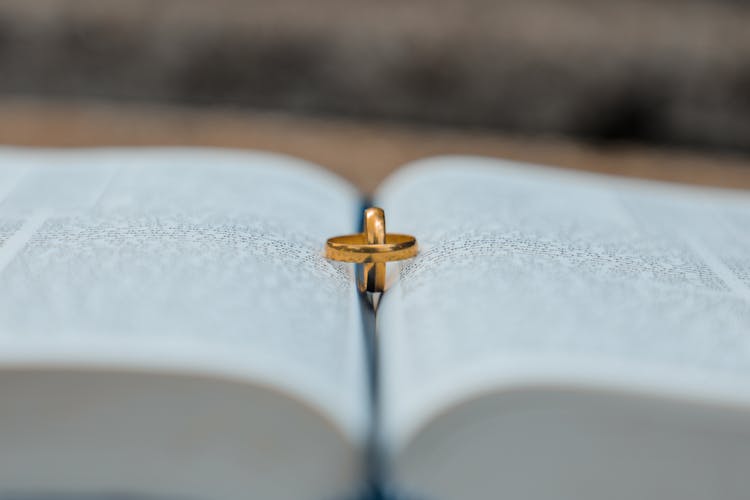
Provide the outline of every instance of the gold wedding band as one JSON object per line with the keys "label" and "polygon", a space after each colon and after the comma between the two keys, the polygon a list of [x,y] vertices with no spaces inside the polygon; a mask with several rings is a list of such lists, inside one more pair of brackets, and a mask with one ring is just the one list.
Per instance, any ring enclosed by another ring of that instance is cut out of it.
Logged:
{"label": "gold wedding band", "polygon": [[417,241],[413,236],[401,234],[387,234],[385,228],[385,216],[383,210],[376,207],[365,209],[364,216],[364,233],[329,238],[326,243],[325,257],[332,260],[359,264],[363,264],[363,277],[360,289],[371,292],[383,292],[385,287],[385,263],[411,258],[417,255],[418,251]]}
{"label": "gold wedding band", "polygon": [[326,258],[339,261],[355,263],[382,263],[407,259],[415,256],[418,252],[417,240],[412,236],[400,234],[386,234],[386,243],[380,244],[370,244],[366,242],[364,233],[360,234],[334,237],[327,240],[326,253]]}

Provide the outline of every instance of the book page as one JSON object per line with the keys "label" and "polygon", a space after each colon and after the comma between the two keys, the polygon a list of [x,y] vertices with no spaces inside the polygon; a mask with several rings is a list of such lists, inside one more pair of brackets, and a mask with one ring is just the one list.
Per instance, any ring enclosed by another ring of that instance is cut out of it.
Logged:
{"label": "book page", "polygon": [[427,160],[398,173],[382,188],[376,201],[387,211],[389,231],[412,233],[420,240],[421,255],[401,266],[397,282],[387,293],[379,310],[385,427],[390,443],[396,446],[433,414],[465,398],[512,384],[572,382],[633,387],[709,397],[749,397],[750,364],[750,197],[747,193],[693,188],[612,178],[492,160],[456,157]]}
{"label": "book page", "polygon": [[329,235],[352,232],[359,200],[355,189],[329,173],[298,160],[271,154],[185,149],[50,151],[3,149],[0,158],[0,365],[135,367],[152,370],[177,370],[251,379],[299,395],[354,436],[363,434],[366,423],[364,355],[361,343],[361,324],[351,271],[322,258],[322,245]]}

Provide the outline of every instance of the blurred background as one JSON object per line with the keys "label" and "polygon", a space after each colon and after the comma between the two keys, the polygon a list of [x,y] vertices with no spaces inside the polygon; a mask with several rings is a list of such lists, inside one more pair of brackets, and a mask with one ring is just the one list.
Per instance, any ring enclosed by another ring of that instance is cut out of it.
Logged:
{"label": "blurred background", "polygon": [[740,0],[216,0],[0,0],[0,143],[43,146],[183,144],[267,149],[302,157],[328,166],[369,192],[390,170],[410,160],[440,153],[482,154],[585,169],[722,186],[750,187],[750,1]]}

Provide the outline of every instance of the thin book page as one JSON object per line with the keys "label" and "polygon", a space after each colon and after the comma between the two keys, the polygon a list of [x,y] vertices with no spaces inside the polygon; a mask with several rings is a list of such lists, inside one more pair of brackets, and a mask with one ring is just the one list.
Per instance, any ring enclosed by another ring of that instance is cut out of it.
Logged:
{"label": "thin book page", "polygon": [[335,177],[300,160],[269,154],[185,149],[50,151],[5,149],[0,156],[0,364],[92,366],[199,372],[245,378],[294,393],[330,416],[353,435],[365,434],[365,375],[358,306],[350,269],[322,258],[322,242],[332,234],[352,232],[359,196],[352,187]]}
{"label": "thin book page", "polygon": [[589,383],[649,390],[660,387],[673,394],[720,396],[750,400],[746,382],[750,376],[750,197],[747,193],[671,186],[641,181],[628,181],[485,159],[456,157],[426,160],[395,175],[381,190],[376,201],[387,211],[389,228],[418,236],[422,253],[401,267],[397,284],[387,293],[379,310],[385,427],[389,444],[396,448],[434,413],[473,395],[515,384],[552,383]]}

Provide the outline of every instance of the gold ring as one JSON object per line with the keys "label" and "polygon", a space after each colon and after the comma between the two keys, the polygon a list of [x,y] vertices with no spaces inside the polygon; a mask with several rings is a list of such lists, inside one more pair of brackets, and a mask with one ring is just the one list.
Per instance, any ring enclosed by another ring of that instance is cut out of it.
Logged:
{"label": "gold ring", "polygon": [[333,237],[327,240],[326,253],[326,258],[339,261],[355,263],[381,263],[402,260],[416,256],[418,252],[417,240],[412,236],[400,234],[386,234],[386,244],[370,244],[366,242],[365,233],[360,234]]}
{"label": "gold ring", "polygon": [[376,207],[365,209],[364,216],[364,233],[329,238],[326,243],[325,252],[326,259],[359,264],[363,264],[363,274],[360,290],[372,292],[383,292],[385,287],[385,263],[411,258],[417,255],[418,251],[417,241],[413,236],[402,234],[387,234],[385,230],[385,218],[383,210]]}

